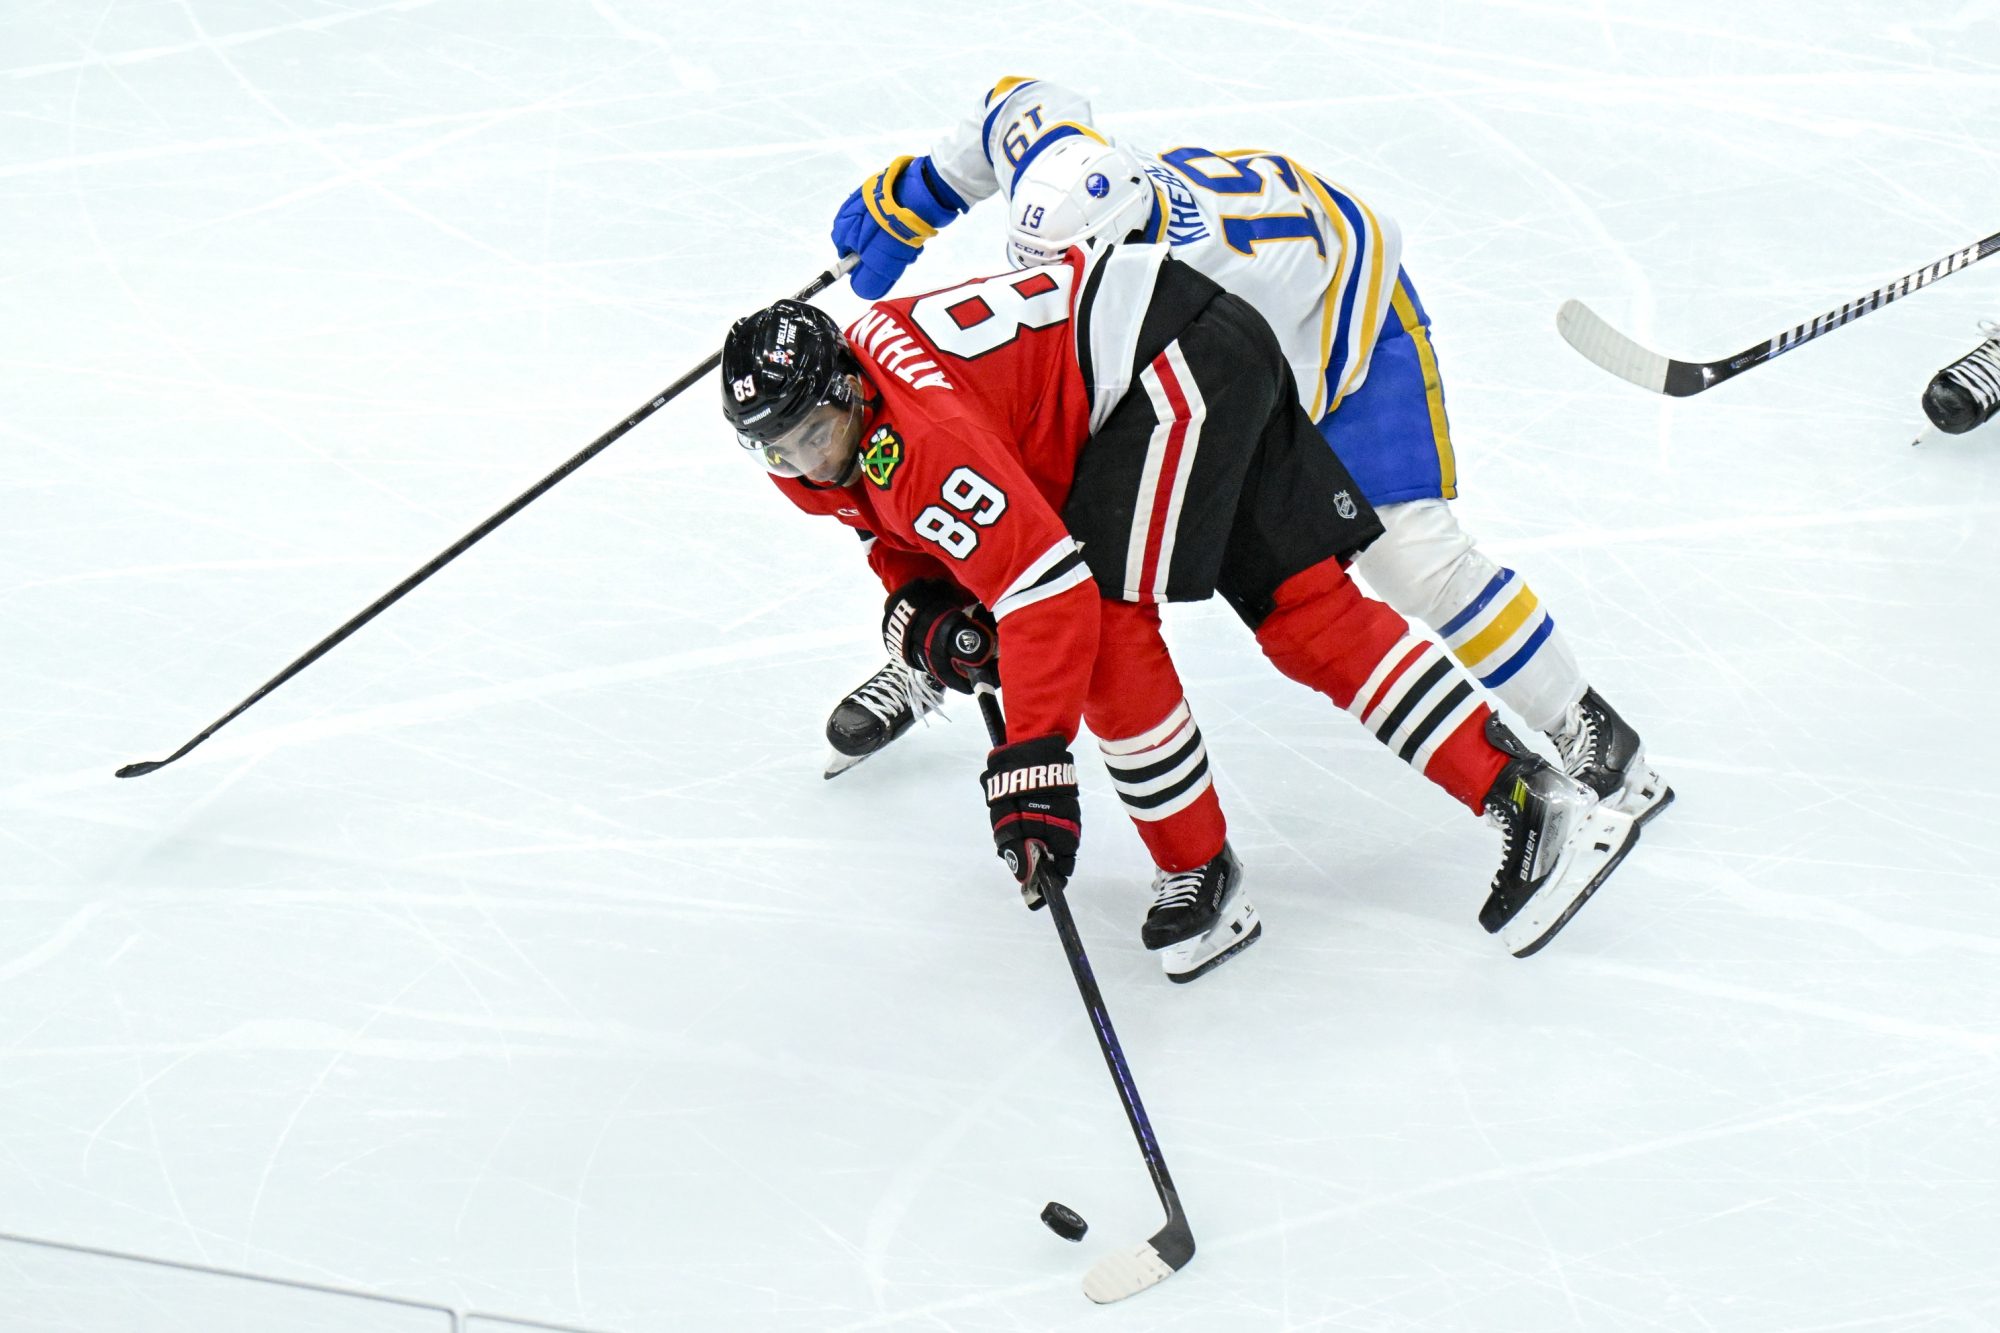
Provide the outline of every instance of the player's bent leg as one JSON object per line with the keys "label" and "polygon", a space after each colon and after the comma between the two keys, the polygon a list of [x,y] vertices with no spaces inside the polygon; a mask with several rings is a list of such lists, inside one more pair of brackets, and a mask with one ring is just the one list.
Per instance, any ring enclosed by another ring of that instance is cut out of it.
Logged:
{"label": "player's bent leg", "polygon": [[1186,702],[1181,681],[1161,636],[1159,608],[1106,599],[1100,601],[1100,630],[1097,656],[1085,704],[1084,719],[1097,741],[1115,790],[1156,865],[1169,872],[1198,868],[1219,854],[1226,837],[1226,823],[1215,791],[1203,736]]}
{"label": "player's bent leg", "polygon": [[1570,772],[1643,819],[1663,809],[1673,796],[1640,752],[1635,733],[1605,743],[1620,722],[1592,714],[1581,670],[1553,619],[1519,576],[1487,559],[1458,525],[1446,502],[1456,494],[1456,464],[1442,382],[1426,314],[1407,273],[1399,273],[1393,300],[1395,317],[1386,321],[1363,383],[1317,423],[1317,429],[1372,500],[1386,532],[1356,560],[1356,568],[1378,596],[1406,615],[1432,627],[1466,668],[1530,725],[1552,737]]}
{"label": "player's bent leg", "polygon": [[1320,692],[1361,721],[1383,744],[1475,813],[1483,811],[1486,795],[1510,757],[1487,741],[1484,728],[1491,709],[1443,651],[1413,632],[1407,621],[1383,603],[1363,595],[1337,560],[1326,560],[1284,581],[1272,597],[1273,609],[1253,629],[1266,656],[1287,676]]}
{"label": "player's bent leg", "polygon": [[1276,590],[1271,613],[1255,629],[1260,645],[1284,674],[1319,691],[1352,714],[1397,755],[1503,832],[1502,860],[1480,918],[1519,957],[1544,946],[1618,866],[1637,831],[1632,818],[1528,751],[1508,732],[1450,659],[1387,606],[1362,595],[1336,561],[1328,561],[1293,576]]}
{"label": "player's bent leg", "polygon": [[1147,949],[1164,950],[1163,967],[1174,981],[1193,981],[1257,939],[1262,931],[1253,906],[1240,892],[1241,868],[1226,843],[1226,825],[1215,790],[1204,741],[1161,635],[1158,607],[1108,600],[1101,602],[1099,651],[1084,712],[1115,788],[1156,866],[1152,905],[1141,933]]}
{"label": "player's bent leg", "polygon": [[1550,736],[1570,773],[1644,822],[1672,801],[1672,794],[1645,758],[1639,736],[1588,686],[1574,654],[1549,611],[1516,572],[1487,558],[1460,526],[1446,501],[1429,499],[1387,505],[1378,510],[1385,534],[1355,559],[1354,570],[1393,608],[1432,627],[1462,665],[1530,725]]}
{"label": "player's bent leg", "polygon": [[1401,613],[1431,626],[1462,665],[1537,731],[1550,732],[1587,689],[1583,673],[1548,610],[1517,573],[1490,560],[1459,525],[1449,505],[1439,498],[1386,505],[1377,509],[1385,534],[1355,559],[1354,569],[1377,595]]}

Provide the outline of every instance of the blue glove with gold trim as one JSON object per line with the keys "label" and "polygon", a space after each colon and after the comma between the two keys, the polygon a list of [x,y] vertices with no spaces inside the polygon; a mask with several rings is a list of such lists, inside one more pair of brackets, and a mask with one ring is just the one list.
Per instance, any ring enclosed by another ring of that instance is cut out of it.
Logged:
{"label": "blue glove with gold trim", "polygon": [[854,293],[870,300],[884,297],[920,252],[922,244],[969,206],[937,172],[928,157],[903,156],[863,183],[842,205],[832,226],[832,240],[840,256],[855,253],[859,260],[849,276]]}

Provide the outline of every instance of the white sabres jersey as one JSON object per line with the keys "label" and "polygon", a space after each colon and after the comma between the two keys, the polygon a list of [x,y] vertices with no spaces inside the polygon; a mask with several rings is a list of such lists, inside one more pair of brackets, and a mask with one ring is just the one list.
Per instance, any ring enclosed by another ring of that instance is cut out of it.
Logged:
{"label": "white sabres jersey", "polygon": [[[1281,153],[1178,147],[1157,155],[1134,151],[1158,189],[1160,208],[1147,239],[1167,242],[1173,254],[1256,308],[1274,330],[1294,373],[1302,405],[1317,421],[1363,383],[1379,330],[1389,314],[1400,267],[1401,236],[1393,220]],[[932,149],[932,164],[969,204],[1012,189],[1020,167],[1045,141],[1094,129],[1088,100],[1048,81],[1009,78],[989,91],[981,108]]]}

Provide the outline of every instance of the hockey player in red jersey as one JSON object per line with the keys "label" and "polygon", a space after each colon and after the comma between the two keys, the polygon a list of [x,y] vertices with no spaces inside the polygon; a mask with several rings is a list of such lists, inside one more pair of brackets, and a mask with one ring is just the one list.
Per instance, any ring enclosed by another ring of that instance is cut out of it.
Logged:
{"label": "hockey player in red jersey", "polygon": [[[1529,726],[1546,733],[1568,771],[1645,824],[1674,798],[1635,730],[1592,686],[1552,610],[1524,577],[1487,555],[1457,521],[1457,461],[1429,319],[1402,262],[1402,234],[1391,216],[1283,153],[1183,146],[1155,155],[1105,137],[1084,95],[1052,81],[1008,77],[992,88],[974,112],[921,157],[899,157],[847,197],[832,226],[835,247],[856,257],[851,284],[865,298],[885,296],[935,232],[988,198],[1001,201],[1011,263],[1045,264],[1070,246],[1139,237],[1166,242],[1174,255],[1249,303],[1269,322],[1291,366],[1300,401],[1377,512],[1385,534],[1357,559],[1354,570],[1383,601],[1433,630],[1460,664]],[[929,680],[891,662],[841,701],[828,720],[832,775],[887,746],[942,699]]]}
{"label": "hockey player in red jersey", "polygon": [[1069,251],[1061,261],[873,306],[844,333],[815,307],[784,301],[736,323],[722,358],[724,414],[797,504],[862,529],[871,565],[889,591],[882,628],[892,656],[960,691],[997,656],[1013,740],[992,752],[984,778],[996,847],[1018,873],[1027,841],[1041,842],[1064,877],[1072,874],[1082,831],[1071,742],[1085,721],[1159,873],[1142,935],[1175,980],[1192,979],[1255,939],[1261,928],[1242,886],[1201,737],[1160,632],[1159,605],[1223,594],[1281,672],[1324,693],[1437,785],[1503,829],[1504,854],[1479,920],[1518,956],[1539,950],[1616,867],[1634,835],[1633,819],[1521,747],[1446,654],[1349,581],[1345,564],[1381,532],[1378,520],[1297,401],[1291,370],[1271,330],[1250,306],[1152,244]]}

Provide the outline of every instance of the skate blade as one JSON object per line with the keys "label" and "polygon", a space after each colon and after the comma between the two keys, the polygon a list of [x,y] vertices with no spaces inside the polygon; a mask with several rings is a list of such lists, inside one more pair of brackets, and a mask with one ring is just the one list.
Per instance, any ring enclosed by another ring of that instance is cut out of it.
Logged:
{"label": "skate blade", "polygon": [[829,780],[853,768],[879,752],[879,750],[860,755],[849,755],[836,751],[831,751],[822,778]]}
{"label": "skate blade", "polygon": [[1544,902],[1554,885],[1546,883],[1498,933],[1502,943],[1517,959],[1534,955],[1559,933],[1619,866],[1638,837],[1638,828],[1631,816],[1599,804],[1586,816],[1585,837],[1570,855],[1578,859],[1566,869],[1566,877],[1581,884],[1566,897]]}
{"label": "skate blade", "polygon": [[1218,967],[1261,937],[1262,927],[1254,906],[1240,899],[1224,920],[1202,935],[1169,948],[1162,953],[1162,965],[1169,981],[1182,985],[1195,980]]}
{"label": "skate blade", "polygon": [[1671,805],[1675,798],[1674,790],[1665,783],[1657,769],[1641,760],[1642,772],[1636,780],[1629,781],[1620,789],[1612,803],[1614,809],[1632,817],[1637,827],[1642,827]]}
{"label": "skate blade", "polygon": [[1669,786],[1662,784],[1658,789],[1658,793],[1649,803],[1641,803],[1636,810],[1625,810],[1634,817],[1635,829],[1642,829],[1675,802],[1676,792]]}

